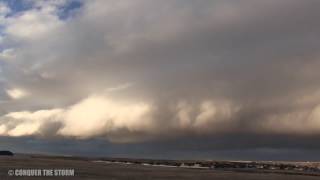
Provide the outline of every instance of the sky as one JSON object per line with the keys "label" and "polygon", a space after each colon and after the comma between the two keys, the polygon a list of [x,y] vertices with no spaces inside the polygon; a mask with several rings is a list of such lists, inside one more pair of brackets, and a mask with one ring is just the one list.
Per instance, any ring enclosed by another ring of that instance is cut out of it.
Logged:
{"label": "sky", "polygon": [[302,0],[168,0],[164,1],[146,0],[0,0],[0,149],[8,149],[17,152],[99,156],[141,157],[181,159],[277,160],[319,160],[320,116],[320,21],[320,0]]}

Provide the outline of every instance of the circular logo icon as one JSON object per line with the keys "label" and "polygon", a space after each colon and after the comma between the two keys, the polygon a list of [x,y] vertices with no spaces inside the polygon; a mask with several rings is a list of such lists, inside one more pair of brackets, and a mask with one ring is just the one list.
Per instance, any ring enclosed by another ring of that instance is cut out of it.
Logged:
{"label": "circular logo icon", "polygon": [[8,170],[8,174],[9,176],[13,176],[14,174],[14,170]]}

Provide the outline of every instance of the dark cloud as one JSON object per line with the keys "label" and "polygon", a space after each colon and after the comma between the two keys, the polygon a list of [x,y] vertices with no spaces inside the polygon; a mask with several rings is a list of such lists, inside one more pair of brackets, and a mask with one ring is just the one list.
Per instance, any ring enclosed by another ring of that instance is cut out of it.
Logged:
{"label": "dark cloud", "polygon": [[[261,149],[278,149],[280,154],[292,149],[292,154],[303,154],[295,151],[312,151],[319,148],[315,140],[319,135],[320,129],[319,52],[319,12],[320,2],[316,0],[305,1],[293,0],[276,1],[272,0],[267,2],[248,0],[185,1],[179,0],[164,2],[139,0],[135,2],[127,1],[84,1],[71,18],[59,19],[59,6],[51,3],[43,3],[40,9],[30,9],[18,15],[6,18],[4,25],[3,47],[14,49],[14,56],[10,59],[2,53],[0,57],[4,57],[0,73],[4,78],[0,82],[0,96],[5,102],[0,101],[2,117],[0,123],[0,134],[12,136],[54,136],[64,141],[65,137],[90,138],[102,137],[118,143],[136,142],[154,145],[161,144],[158,148],[190,144],[189,148],[199,150],[229,151],[236,154],[240,151],[262,151]],[[25,27],[27,21],[23,15],[32,15],[35,28]],[[19,94],[14,97],[6,92],[11,90]],[[20,32],[18,27],[24,27],[26,31]],[[53,11],[45,11],[49,6]]]}

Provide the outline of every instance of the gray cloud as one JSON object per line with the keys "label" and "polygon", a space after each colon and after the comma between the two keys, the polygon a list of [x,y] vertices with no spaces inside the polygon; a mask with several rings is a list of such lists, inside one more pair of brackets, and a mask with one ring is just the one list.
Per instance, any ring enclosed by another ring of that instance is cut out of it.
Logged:
{"label": "gray cloud", "polygon": [[[278,142],[272,140],[276,137],[297,138],[297,141],[306,141],[296,148],[310,147],[315,143],[312,139],[319,135],[320,126],[319,55],[319,12],[320,2],[315,0],[305,1],[292,0],[276,1],[231,0],[223,1],[186,1],[178,0],[167,2],[139,0],[139,1],[85,1],[72,18],[64,20],[58,18],[56,6],[49,3],[39,9],[33,9],[6,18],[2,46],[12,50],[14,56],[10,59],[1,58],[0,63],[3,78],[0,82],[1,108],[0,134],[7,136],[48,136],[86,138],[105,137],[114,142],[129,142],[154,141],[177,137],[184,139],[220,137],[231,144],[229,148],[238,147],[236,141],[242,137],[222,138],[233,134],[254,135],[258,138],[240,146],[259,147],[259,137],[264,137],[269,147],[278,148]],[[25,92],[25,96],[14,98],[6,93],[11,90]],[[291,140],[284,147],[289,147],[297,142]],[[35,25],[31,27],[25,25],[31,22]],[[28,29],[20,33],[19,28]]]}

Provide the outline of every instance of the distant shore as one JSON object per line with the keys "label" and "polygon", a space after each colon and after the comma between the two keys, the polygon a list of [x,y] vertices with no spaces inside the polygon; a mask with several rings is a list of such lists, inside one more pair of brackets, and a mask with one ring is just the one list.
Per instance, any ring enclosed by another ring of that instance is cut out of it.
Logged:
{"label": "distant shore", "polygon": [[[171,160],[149,159],[115,158],[108,158],[104,157],[98,158],[70,156],[42,155],[36,154],[17,154],[12,157],[0,156],[0,179],[9,177],[8,173],[16,173],[18,175],[36,175],[40,176],[49,175],[44,173],[53,173],[52,176],[43,177],[43,179],[56,179],[59,177],[53,177],[54,173],[58,173],[58,175],[67,175],[62,173],[68,173],[73,176],[67,179],[111,179],[115,180],[130,179],[156,179],[193,179],[220,179],[220,178],[233,180],[236,177],[242,179],[253,179],[257,180],[262,179],[271,179],[269,180],[279,179],[308,180],[319,179],[320,175],[320,163],[314,162],[287,162],[259,161],[207,161],[185,160]],[[24,177],[31,179],[31,177]]]}

